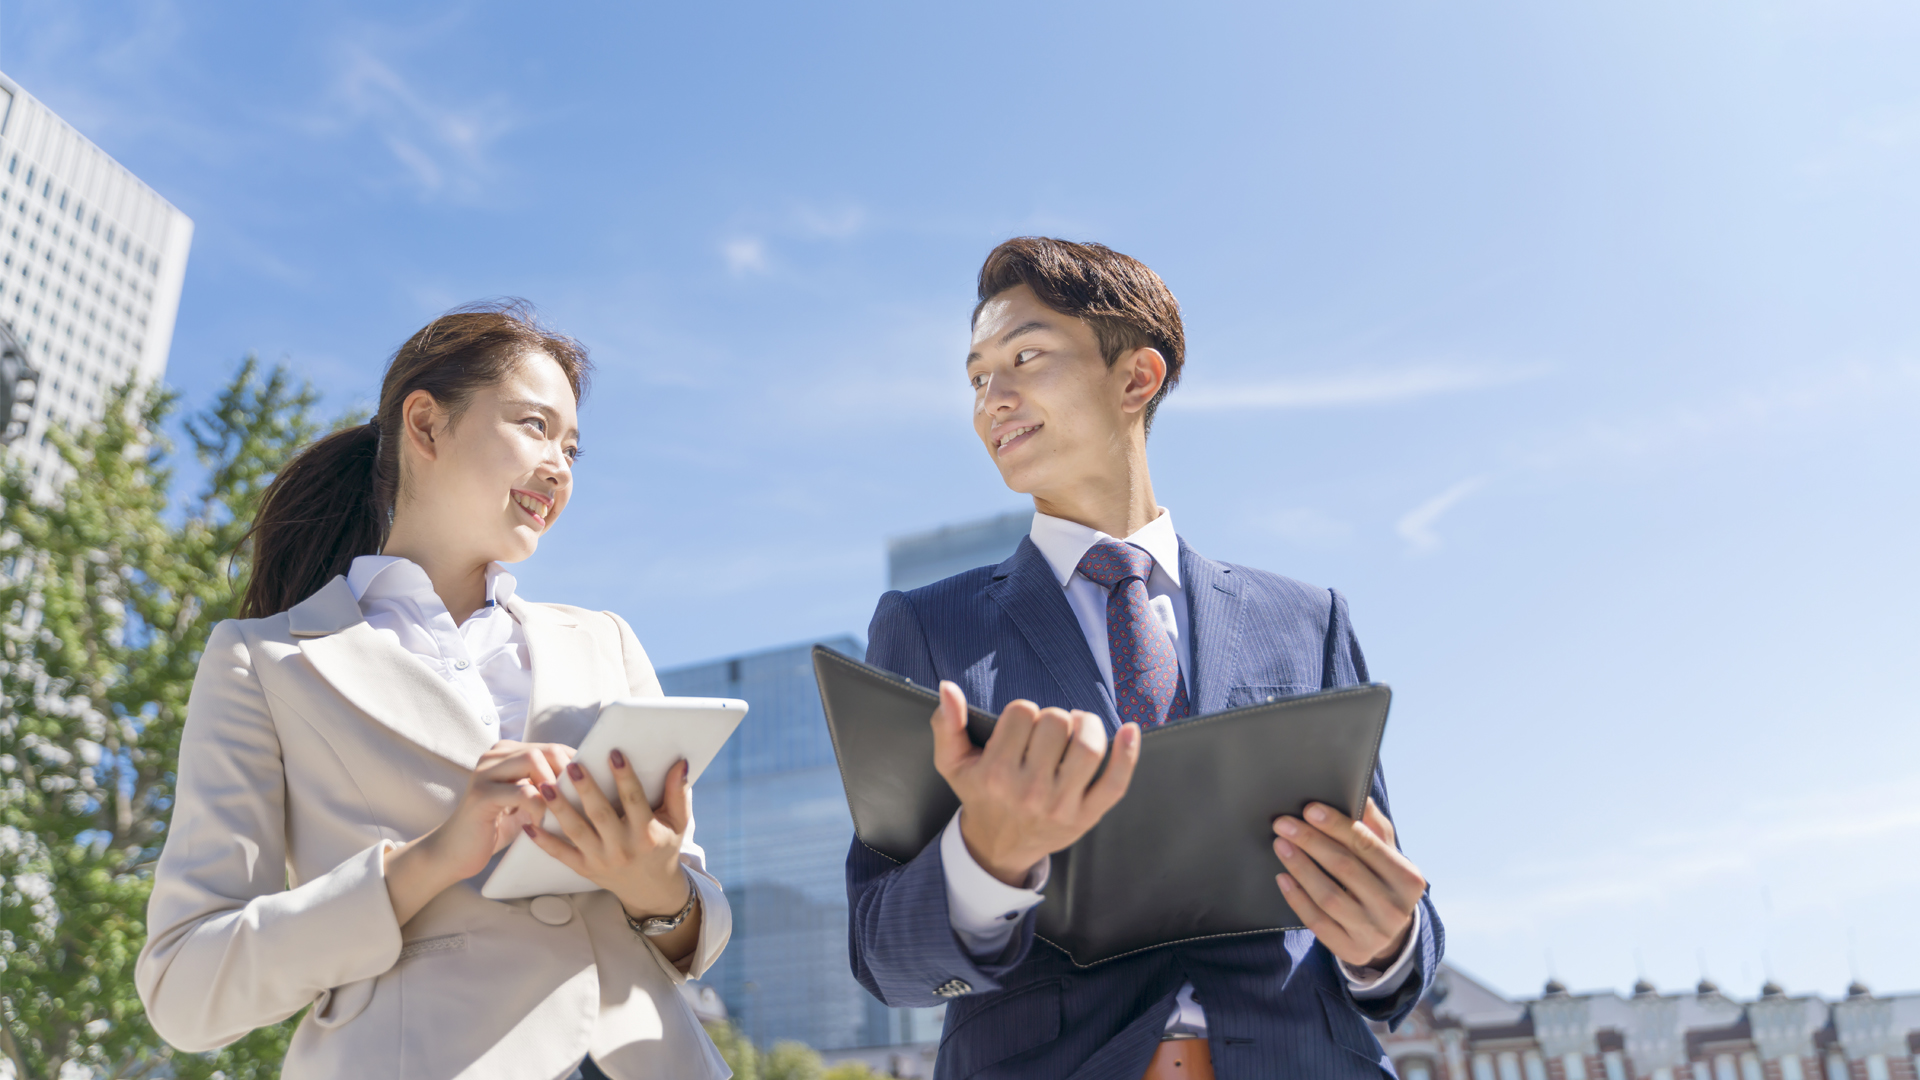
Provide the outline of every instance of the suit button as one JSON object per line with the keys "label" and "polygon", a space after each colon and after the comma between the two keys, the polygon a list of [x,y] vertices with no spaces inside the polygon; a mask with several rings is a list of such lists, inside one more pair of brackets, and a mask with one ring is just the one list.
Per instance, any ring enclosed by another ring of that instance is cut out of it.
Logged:
{"label": "suit button", "polygon": [[970,983],[957,978],[953,978],[933,989],[933,994],[945,998],[953,998],[965,995],[973,992]]}
{"label": "suit button", "polygon": [[554,895],[543,895],[535,898],[530,905],[530,910],[533,916],[542,923],[552,926],[560,926],[569,922],[573,914],[571,905],[562,897]]}

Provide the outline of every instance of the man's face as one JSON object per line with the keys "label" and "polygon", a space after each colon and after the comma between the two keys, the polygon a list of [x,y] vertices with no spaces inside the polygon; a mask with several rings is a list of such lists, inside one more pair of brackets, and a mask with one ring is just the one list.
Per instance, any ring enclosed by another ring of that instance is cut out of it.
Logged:
{"label": "man's face", "polygon": [[1021,285],[995,296],[981,309],[974,328],[966,369],[975,394],[974,427],[1010,490],[1058,501],[1085,484],[1103,484],[1124,460],[1131,429],[1139,425],[1139,406],[1130,390],[1136,368],[1124,358],[1110,368],[1103,360],[1096,335],[1088,323],[1046,307],[1028,286]]}

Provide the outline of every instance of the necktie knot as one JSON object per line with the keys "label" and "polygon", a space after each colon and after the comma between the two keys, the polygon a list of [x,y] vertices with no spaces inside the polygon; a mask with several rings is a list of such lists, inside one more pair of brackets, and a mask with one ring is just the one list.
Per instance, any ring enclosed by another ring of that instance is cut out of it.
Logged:
{"label": "necktie knot", "polygon": [[1154,564],[1152,556],[1142,549],[1132,545],[1109,539],[1098,542],[1085,553],[1076,568],[1084,577],[1105,588],[1111,589],[1117,584],[1131,578],[1147,581]]}

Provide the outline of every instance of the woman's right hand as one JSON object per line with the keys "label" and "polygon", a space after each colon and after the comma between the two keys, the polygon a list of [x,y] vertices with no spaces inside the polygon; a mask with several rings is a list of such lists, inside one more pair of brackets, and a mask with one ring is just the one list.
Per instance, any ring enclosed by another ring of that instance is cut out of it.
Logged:
{"label": "woman's right hand", "polygon": [[397,921],[402,925],[449,885],[478,873],[526,825],[540,822],[548,808],[539,791],[541,784],[553,784],[576,751],[562,744],[527,744],[502,739],[482,755],[455,810],[446,821],[422,837],[388,850],[384,861],[386,880]]}

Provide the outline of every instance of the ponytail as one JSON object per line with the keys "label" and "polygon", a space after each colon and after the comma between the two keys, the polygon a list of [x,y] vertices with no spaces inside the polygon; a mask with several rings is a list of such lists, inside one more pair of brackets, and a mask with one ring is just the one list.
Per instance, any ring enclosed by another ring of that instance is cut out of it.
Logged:
{"label": "ponytail", "polygon": [[378,553],[383,545],[387,515],[376,497],[380,437],[375,424],[360,424],[325,437],[300,452],[283,467],[267,490],[249,534],[253,547],[251,577],[238,614],[243,618],[259,618],[285,611],[323,587],[333,577],[346,572],[355,557]]}
{"label": "ponytail", "polygon": [[282,468],[269,486],[248,535],[253,547],[252,574],[238,612],[241,618],[261,618],[284,612],[348,571],[355,557],[380,553],[401,491],[399,440],[402,404],[414,391],[425,390],[457,419],[475,392],[504,378],[527,356],[539,352],[560,365],[577,400],[584,394],[591,366],[583,345],[540,325],[530,305],[518,299],[472,304],[437,318],[405,342],[388,362],[375,420],[327,436],[301,451]]}

